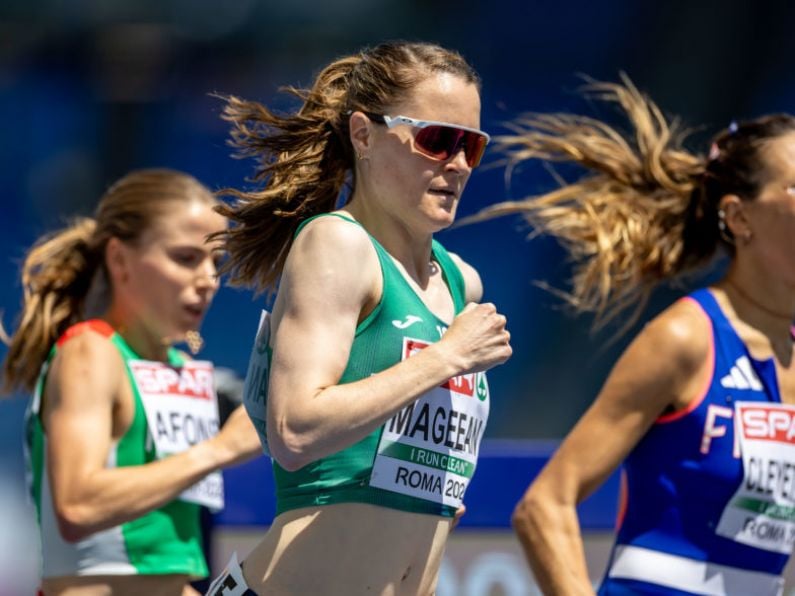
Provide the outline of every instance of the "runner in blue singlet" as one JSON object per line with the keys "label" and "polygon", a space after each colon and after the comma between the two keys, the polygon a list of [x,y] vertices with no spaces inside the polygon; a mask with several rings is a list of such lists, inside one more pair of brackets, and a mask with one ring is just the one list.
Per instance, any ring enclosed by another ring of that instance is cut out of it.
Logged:
{"label": "runner in blue singlet", "polygon": [[781,574],[795,541],[795,373],[791,327],[795,306],[795,118],[787,115],[767,116],[732,126],[717,136],[707,156],[692,155],[680,146],[680,132],[666,121],[657,107],[626,80],[621,84],[593,84],[592,91],[624,108],[633,131],[627,138],[600,121],[566,114],[531,118],[519,123],[525,130],[503,143],[506,150],[522,157],[575,162],[589,170],[590,175],[540,197],[492,208],[485,216],[521,211],[539,230],[555,234],[577,261],[571,302],[580,310],[595,312],[600,322],[631,306],[637,315],[655,285],[709,264],[720,247],[729,257],[729,268],[720,282],[672,305],[643,329],[619,360],[597,398],[519,503],[512,520],[540,585],[547,594],[592,594],[575,507],[624,461],[626,494],[617,539],[599,594],[780,594],[783,583]]}

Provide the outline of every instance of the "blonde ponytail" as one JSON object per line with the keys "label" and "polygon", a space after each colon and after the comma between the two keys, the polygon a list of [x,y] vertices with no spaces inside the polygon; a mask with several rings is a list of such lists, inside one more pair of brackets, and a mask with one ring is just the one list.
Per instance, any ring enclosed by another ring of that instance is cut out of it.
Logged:
{"label": "blonde ponytail", "polygon": [[72,225],[52,235],[43,238],[28,252],[22,268],[23,306],[17,330],[9,341],[9,349],[4,364],[3,391],[8,392],[18,385],[29,390],[34,386],[41,364],[45,360],[51,345],[67,328],[83,318],[84,301],[101,258],[92,244],[96,223],[92,218],[77,219]]}
{"label": "blonde ponytail", "polygon": [[633,307],[633,320],[639,315],[653,288],[661,281],[675,277],[686,269],[702,264],[707,257],[697,262],[685,259],[684,230],[691,201],[705,171],[705,160],[682,149],[683,133],[675,121],[669,123],[655,104],[640,93],[625,76],[622,84],[592,82],[585,89],[601,100],[618,104],[630,123],[632,132],[626,136],[604,122],[588,117],[568,114],[530,115],[520,119],[514,126],[515,134],[498,137],[494,140],[512,164],[529,159],[576,163],[588,171],[583,178],[549,193],[491,206],[469,220],[480,220],[513,213],[521,213],[537,232],[554,235],[572,257],[574,268],[571,292],[562,294],[577,311],[596,313],[596,328],[612,319],[626,308]]}
{"label": "blonde ponytail", "polygon": [[94,217],[77,219],[65,229],[40,239],[27,254],[22,269],[23,303],[18,325],[11,338],[3,331],[9,347],[3,366],[3,392],[9,392],[19,386],[30,391],[34,386],[41,367],[52,345],[68,327],[90,316],[98,316],[110,305],[105,302],[113,297],[102,294],[109,287],[104,263],[105,249],[110,237],[132,245],[176,202],[201,202],[211,205],[218,204],[213,194],[195,178],[185,173],[166,169],[150,169],[131,172],[110,187],[99,202]]}

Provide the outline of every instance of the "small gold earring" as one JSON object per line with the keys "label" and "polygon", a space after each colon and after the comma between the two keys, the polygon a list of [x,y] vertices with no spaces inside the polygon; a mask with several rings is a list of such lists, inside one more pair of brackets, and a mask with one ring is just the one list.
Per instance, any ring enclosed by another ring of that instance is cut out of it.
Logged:
{"label": "small gold earring", "polygon": [[196,355],[203,348],[204,341],[199,332],[194,330],[191,330],[185,333],[185,341],[192,355]]}

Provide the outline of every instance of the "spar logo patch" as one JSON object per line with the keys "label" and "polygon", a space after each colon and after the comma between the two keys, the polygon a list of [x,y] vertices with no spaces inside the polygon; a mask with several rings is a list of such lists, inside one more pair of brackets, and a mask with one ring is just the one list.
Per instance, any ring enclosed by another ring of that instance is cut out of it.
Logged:
{"label": "spar logo patch", "polygon": [[173,395],[210,400],[215,399],[212,368],[196,361],[187,362],[184,367],[176,368],[169,367],[160,363],[144,361],[130,361],[130,366],[133,372],[137,385],[142,392],[154,395]]}
{"label": "spar logo patch", "polygon": [[[471,373],[451,378],[440,386],[457,394],[472,397],[476,391],[476,373]],[[403,358],[404,360],[414,354],[427,347],[432,344],[421,340],[405,338]],[[478,396],[482,402],[487,394],[485,389],[481,388],[478,392]]]}
{"label": "spar logo patch", "polygon": [[766,440],[783,443],[795,444],[795,411],[775,405],[738,405],[740,413],[743,437],[747,439]]}

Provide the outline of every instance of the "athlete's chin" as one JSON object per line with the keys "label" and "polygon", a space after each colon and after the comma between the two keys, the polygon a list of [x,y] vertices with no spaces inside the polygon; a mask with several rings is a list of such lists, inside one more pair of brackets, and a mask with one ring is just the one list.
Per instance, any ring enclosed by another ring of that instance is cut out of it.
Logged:
{"label": "athlete's chin", "polygon": [[165,334],[171,344],[184,342],[191,332],[195,332],[199,329],[199,325],[188,321],[181,321],[171,326],[169,333]]}
{"label": "athlete's chin", "polygon": [[441,209],[431,215],[431,218],[433,222],[434,231],[437,231],[445,229],[451,226],[455,220],[455,209],[449,210]]}
{"label": "athlete's chin", "polygon": [[459,202],[458,198],[451,195],[447,195],[437,196],[433,195],[424,201],[424,211],[427,216],[435,219],[452,221],[455,217]]}

